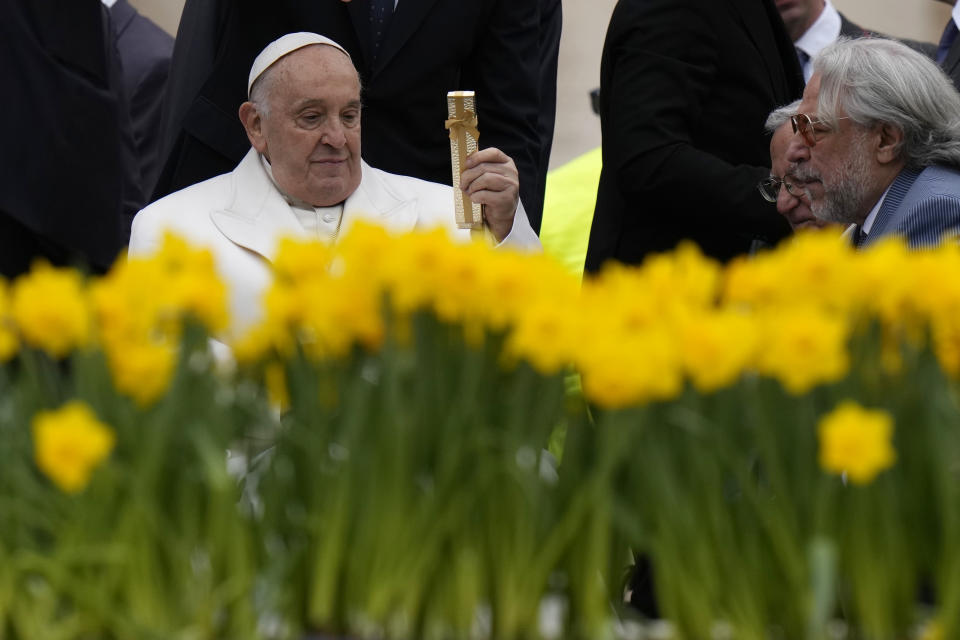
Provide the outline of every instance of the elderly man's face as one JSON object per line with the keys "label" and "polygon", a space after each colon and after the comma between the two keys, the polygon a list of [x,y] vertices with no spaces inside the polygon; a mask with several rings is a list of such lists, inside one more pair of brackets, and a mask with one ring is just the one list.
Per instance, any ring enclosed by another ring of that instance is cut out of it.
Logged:
{"label": "elderly man's face", "polygon": [[[792,184],[803,185],[792,174],[788,157],[788,150],[792,144],[798,146],[792,151],[796,154],[807,154],[807,149],[793,134],[791,124],[787,122],[776,130],[771,140],[770,150],[771,158],[771,171],[772,177],[789,180]],[[805,197],[798,197],[791,194],[785,187],[781,187],[777,199],[776,206],[779,213],[784,216],[794,230],[805,228],[821,228],[827,226],[827,222],[820,220],[813,214]]]}
{"label": "elderly man's face", "polygon": [[776,6],[787,28],[788,33],[793,41],[797,41],[817,19],[825,6],[824,0],[776,0]]}
{"label": "elderly man's face", "polygon": [[[846,118],[842,111],[837,115],[841,118],[834,129],[821,123],[814,126],[815,144],[799,146],[791,144],[787,151],[787,159],[791,162],[793,175],[801,182],[805,182],[812,212],[818,219],[840,223],[862,223],[876,199],[872,198],[878,187],[876,154],[870,132]],[[805,90],[798,111],[816,120],[820,83],[820,73],[815,73]],[[803,138],[798,134],[794,138],[801,143]]]}
{"label": "elderly man's face", "polygon": [[259,132],[248,130],[253,146],[269,159],[276,183],[285,193],[315,206],[333,206],[343,201],[357,189],[361,179],[361,111],[359,78],[350,60],[340,51],[330,46],[314,45],[293,52],[276,63],[267,98],[269,110],[260,116]]}

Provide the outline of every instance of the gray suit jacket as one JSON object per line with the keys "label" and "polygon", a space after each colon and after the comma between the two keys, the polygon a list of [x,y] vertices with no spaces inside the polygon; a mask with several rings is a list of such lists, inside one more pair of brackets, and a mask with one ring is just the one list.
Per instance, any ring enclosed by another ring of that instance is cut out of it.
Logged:
{"label": "gray suit jacket", "polygon": [[911,248],[938,245],[944,233],[956,233],[960,228],[960,172],[957,168],[944,166],[932,166],[921,169],[905,168],[893,182],[879,211],[870,233],[864,241],[865,247],[883,237],[893,234],[902,236]]}

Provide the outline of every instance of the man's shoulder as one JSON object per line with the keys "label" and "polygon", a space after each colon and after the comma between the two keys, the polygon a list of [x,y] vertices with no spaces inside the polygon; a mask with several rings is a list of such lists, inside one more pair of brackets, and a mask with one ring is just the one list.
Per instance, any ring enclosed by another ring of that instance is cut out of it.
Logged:
{"label": "man's shoulder", "polygon": [[620,24],[634,20],[648,20],[662,18],[679,21],[676,26],[682,26],[683,21],[692,21],[711,20],[718,16],[737,15],[736,5],[743,4],[751,4],[753,0],[723,0],[705,3],[700,0],[620,0],[614,9],[614,14],[617,19],[610,22]]}
{"label": "man's shoulder", "polygon": [[364,176],[376,181],[380,187],[389,191],[397,198],[404,201],[442,198],[448,201],[451,196],[452,190],[451,186],[404,175],[391,173],[370,166],[366,163],[363,168]]}
{"label": "man's shoulder", "polygon": [[196,220],[199,210],[205,211],[215,206],[223,206],[224,200],[230,194],[230,186],[231,174],[227,173],[209,179],[174,192],[148,205],[138,213],[137,217],[161,218],[173,220],[179,219],[190,220]]}
{"label": "man's shoulder", "polygon": [[130,64],[130,60],[137,62],[142,65],[151,64],[169,63],[175,43],[175,39],[158,25],[122,0],[118,0],[111,11],[111,15],[120,23],[115,26],[120,30],[117,36],[117,43],[122,55],[126,56],[124,64]]}
{"label": "man's shoulder", "polygon": [[861,27],[850,20],[841,12],[837,11],[840,17],[841,25],[840,35],[851,38],[874,37],[880,35],[875,32],[870,31]]}
{"label": "man's shoulder", "polygon": [[956,229],[960,224],[960,170],[954,167],[939,165],[933,165],[920,170],[910,170],[900,176],[909,178],[912,173],[915,177],[900,205],[894,213],[894,228],[907,239],[911,246],[926,246],[939,244],[943,232]]}
{"label": "man's shoulder", "polygon": [[930,197],[950,197],[960,199],[960,168],[946,165],[931,165],[921,170],[912,188],[919,191],[921,196]]}
{"label": "man's shoulder", "polygon": [[882,33],[866,29],[852,22],[842,13],[838,11],[841,21],[841,26],[840,35],[845,37],[854,38],[869,38],[874,37],[879,38],[896,40],[932,59],[936,59],[937,48],[936,44],[904,38],[899,38]]}
{"label": "man's shoulder", "polygon": [[129,247],[131,254],[151,253],[159,246],[165,233],[170,232],[183,238],[198,246],[212,244],[217,236],[209,211],[227,206],[231,191],[230,174],[223,174],[172,193],[152,203],[140,211],[133,219]]}

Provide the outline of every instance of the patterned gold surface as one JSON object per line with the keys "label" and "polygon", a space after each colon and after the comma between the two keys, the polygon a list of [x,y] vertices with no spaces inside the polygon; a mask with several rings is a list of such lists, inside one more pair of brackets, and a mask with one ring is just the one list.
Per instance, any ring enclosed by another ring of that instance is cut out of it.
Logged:
{"label": "patterned gold surface", "polygon": [[478,138],[475,96],[474,91],[455,91],[447,93],[448,118],[446,125],[450,131],[451,161],[456,223],[459,228],[476,229],[483,229],[482,206],[473,202],[460,188],[460,179],[467,156],[478,150]]}

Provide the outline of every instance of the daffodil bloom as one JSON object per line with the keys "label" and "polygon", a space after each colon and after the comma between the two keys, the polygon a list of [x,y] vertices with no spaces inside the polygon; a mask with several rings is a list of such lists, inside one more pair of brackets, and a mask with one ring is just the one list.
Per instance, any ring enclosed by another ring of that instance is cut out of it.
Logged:
{"label": "daffodil bloom", "polygon": [[853,402],[847,401],[838,406],[835,410],[821,419],[818,428],[820,446],[819,461],[822,468],[831,473],[839,475],[845,473],[852,483],[861,485],[870,484],[880,472],[893,466],[896,459],[896,453],[892,445],[893,421],[890,415],[883,411],[865,409]]}
{"label": "daffodil bloom", "polygon": [[73,401],[56,410],[39,412],[33,419],[33,429],[35,458],[38,468],[66,493],[77,493],[86,488],[93,472],[109,455],[115,444],[115,435],[108,426],[99,421],[91,409],[81,401]]}
{"label": "daffodil bloom", "polygon": [[17,352],[19,348],[19,341],[16,334],[13,319],[10,314],[10,304],[8,287],[4,279],[0,276],[0,363],[4,362],[12,358]]}
{"label": "daffodil bloom", "polygon": [[43,350],[56,359],[68,356],[73,350],[86,344],[91,336],[92,322],[89,305],[81,275],[76,270],[55,268],[41,261],[27,274],[20,277],[13,283],[11,305],[12,317],[24,343]]}

